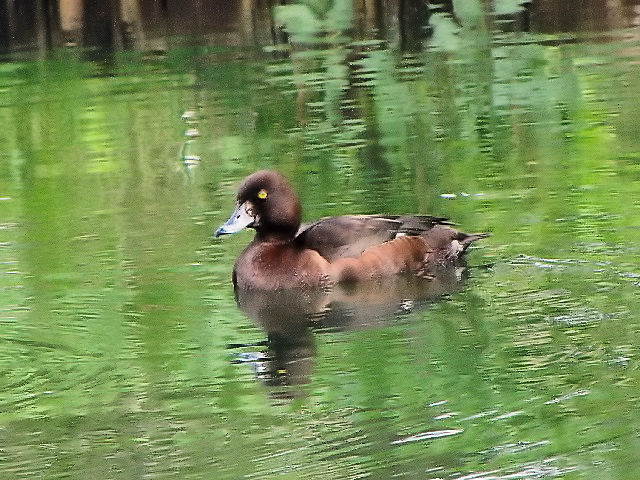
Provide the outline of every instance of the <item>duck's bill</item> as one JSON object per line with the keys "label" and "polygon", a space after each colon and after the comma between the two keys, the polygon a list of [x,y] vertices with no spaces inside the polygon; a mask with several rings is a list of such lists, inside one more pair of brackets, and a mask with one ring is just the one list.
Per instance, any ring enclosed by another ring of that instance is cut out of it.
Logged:
{"label": "duck's bill", "polygon": [[248,205],[244,203],[239,205],[238,205],[226,223],[219,227],[215,232],[215,236],[216,238],[222,235],[237,233],[245,228],[250,226],[254,223],[255,219],[248,211]]}

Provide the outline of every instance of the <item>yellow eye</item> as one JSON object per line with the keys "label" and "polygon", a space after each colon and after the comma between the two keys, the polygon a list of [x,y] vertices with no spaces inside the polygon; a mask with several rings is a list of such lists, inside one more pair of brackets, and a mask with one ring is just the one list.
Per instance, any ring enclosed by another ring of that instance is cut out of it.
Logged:
{"label": "yellow eye", "polygon": [[262,199],[266,199],[268,195],[267,191],[263,189],[262,189],[257,193],[258,198]]}

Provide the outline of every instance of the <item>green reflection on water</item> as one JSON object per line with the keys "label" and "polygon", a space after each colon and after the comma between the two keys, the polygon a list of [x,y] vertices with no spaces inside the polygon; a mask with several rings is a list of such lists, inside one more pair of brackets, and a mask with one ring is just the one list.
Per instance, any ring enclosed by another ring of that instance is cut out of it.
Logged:
{"label": "green reflection on water", "polygon": [[[430,50],[403,56],[378,44],[352,44],[339,38],[330,46],[295,50],[286,59],[247,52],[173,50],[164,58],[121,57],[111,66],[96,66],[64,53],[48,61],[3,68],[0,86],[0,232],[2,352],[0,358],[0,467],[7,478],[35,477],[162,478],[270,478],[353,478],[361,475],[448,478],[478,472],[586,478],[636,478],[639,472],[638,407],[638,208],[638,40],[620,37],[605,43],[547,44],[534,37],[513,36],[485,41],[462,31],[460,50]],[[427,213],[451,216],[467,231],[491,231],[494,235],[471,254],[471,265],[493,264],[491,270],[474,269],[464,289],[427,308],[357,330],[315,332],[312,365],[305,385],[266,387],[239,355],[260,352],[265,334],[236,308],[230,282],[231,265],[251,234],[219,242],[209,238],[231,209],[235,184],[246,174],[264,166],[285,172],[300,191],[307,219],[346,213]],[[192,108],[200,134],[190,146],[202,161],[188,170],[180,159],[186,125],[180,115]],[[419,434],[450,430],[450,436],[420,440]]]}

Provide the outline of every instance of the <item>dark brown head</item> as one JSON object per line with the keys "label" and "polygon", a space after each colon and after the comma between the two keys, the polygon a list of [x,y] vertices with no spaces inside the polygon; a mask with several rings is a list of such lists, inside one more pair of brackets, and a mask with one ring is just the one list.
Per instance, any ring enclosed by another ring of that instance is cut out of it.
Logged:
{"label": "dark brown head", "polygon": [[245,228],[254,228],[260,238],[294,239],[301,222],[301,206],[297,195],[286,178],[275,171],[262,170],[254,173],[246,178],[239,188],[237,195],[237,207],[227,222],[214,233],[216,237],[221,235],[235,233]]}

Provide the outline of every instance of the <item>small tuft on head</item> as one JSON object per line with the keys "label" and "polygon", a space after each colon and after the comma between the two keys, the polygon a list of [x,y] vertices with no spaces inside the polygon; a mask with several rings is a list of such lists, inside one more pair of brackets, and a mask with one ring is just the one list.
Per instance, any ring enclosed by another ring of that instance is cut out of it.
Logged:
{"label": "small tuft on head", "polygon": [[276,189],[285,189],[293,191],[293,189],[288,181],[284,176],[277,172],[269,170],[260,170],[246,177],[241,184],[238,190],[237,197],[238,201],[253,200],[262,191],[268,194]]}

